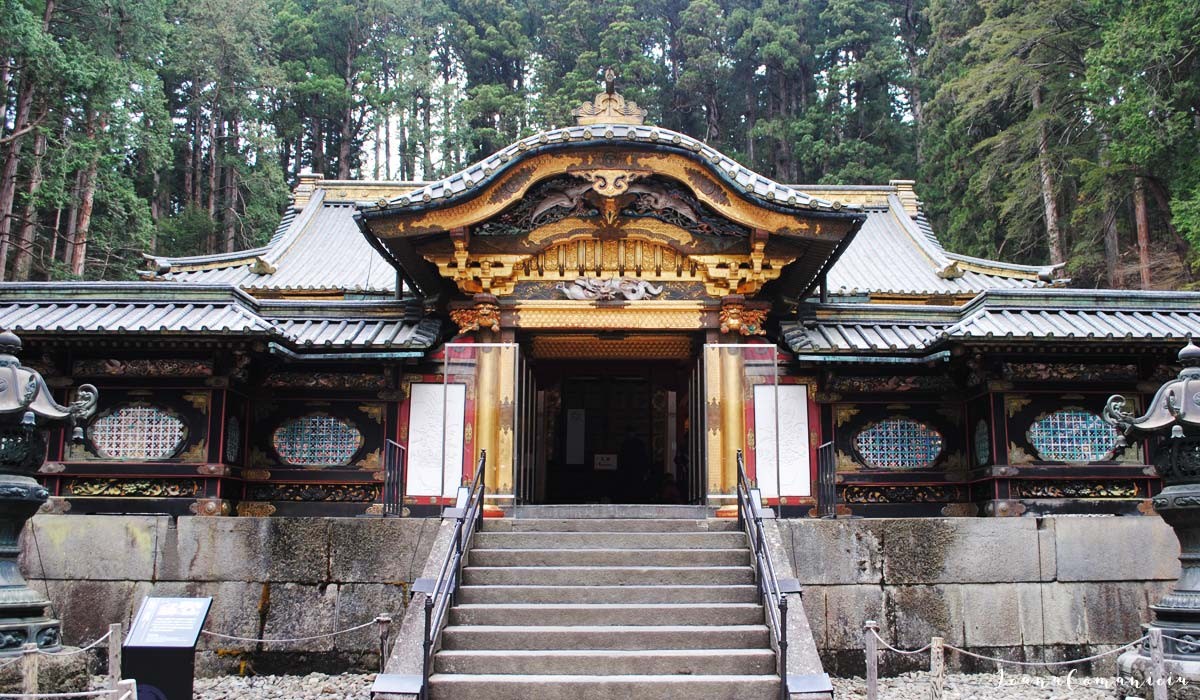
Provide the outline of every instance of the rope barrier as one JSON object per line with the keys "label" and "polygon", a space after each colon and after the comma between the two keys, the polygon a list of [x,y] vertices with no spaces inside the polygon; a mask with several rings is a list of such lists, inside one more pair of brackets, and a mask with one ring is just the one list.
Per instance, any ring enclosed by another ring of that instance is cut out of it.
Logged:
{"label": "rope barrier", "polygon": [[376,619],[350,628],[333,632],[303,637],[274,639],[252,638],[229,635],[201,629],[201,633],[212,637],[230,640],[257,643],[293,643],[328,638],[360,630],[377,624]]}
{"label": "rope barrier", "polygon": [[55,693],[0,693],[0,698],[15,698],[19,699],[32,698],[74,698],[99,697],[112,696],[113,689],[99,689],[95,690]]}
{"label": "rope barrier", "polygon": [[1183,645],[1192,646],[1200,646],[1200,639],[1192,639],[1192,640],[1177,638],[1163,633],[1162,638],[1171,640]]}
{"label": "rope barrier", "polygon": [[[1056,667],[1088,662],[1112,655],[1140,645],[1150,637],[1144,636],[1139,639],[1108,651],[1079,659],[1049,662],[1034,662],[1011,660],[987,656],[965,650],[949,644],[944,644],[945,648],[976,659],[1025,667]],[[924,653],[930,650],[931,644],[912,650],[904,650],[894,647],[881,637],[876,630],[871,629],[871,634],[888,650],[903,655],[915,655]],[[1164,635],[1164,637],[1185,643],[1190,643],[1185,640],[1180,640]]]}
{"label": "rope barrier", "polygon": [[928,644],[918,649],[912,650],[903,650],[893,647],[880,636],[876,630],[872,629],[871,632],[880,643],[887,649],[895,653],[903,655],[912,655],[921,654],[928,651],[932,645]]}
{"label": "rope barrier", "polygon": [[1092,661],[1118,653],[1139,645],[1149,637],[1144,636],[1139,639],[1111,650],[1083,658],[1072,660],[1049,662],[1029,662],[1004,659],[982,655],[959,648],[949,644],[944,645],[946,649],[950,649],[963,655],[983,660],[1023,667],[1057,667]]}
{"label": "rope barrier", "polygon": [[106,633],[88,645],[71,651],[49,652],[38,649],[37,652],[47,656],[69,656],[85,652],[99,645],[110,637],[111,631]]}

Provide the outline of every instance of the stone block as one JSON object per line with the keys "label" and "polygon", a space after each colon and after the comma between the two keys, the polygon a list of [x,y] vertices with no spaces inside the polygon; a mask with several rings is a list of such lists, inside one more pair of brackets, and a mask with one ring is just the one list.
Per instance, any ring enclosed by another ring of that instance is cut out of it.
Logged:
{"label": "stone block", "polygon": [[[42,655],[38,657],[38,693],[68,693],[86,690],[89,677],[88,672],[87,654],[70,654],[72,655],[54,656]],[[23,682],[21,664],[6,662],[6,666],[0,667],[0,693],[10,694],[14,697],[23,690]]]}
{"label": "stone block", "polygon": [[817,648],[825,648],[827,636],[827,609],[825,587],[817,586],[808,586],[803,589],[801,600]]}
{"label": "stone block", "polygon": [[1093,645],[1111,644],[1116,645],[1128,643],[1142,636],[1141,624],[1149,617],[1149,592],[1143,584],[1135,582],[1102,582],[1079,584],[1083,594],[1082,600],[1086,622],[1088,642]]}
{"label": "stone block", "polygon": [[[390,615],[392,619],[391,632],[393,640],[399,631],[408,598],[408,586],[388,584],[342,584],[337,587],[336,629],[347,629],[372,620],[380,614]],[[373,625],[362,630],[339,636],[335,639],[335,646],[339,649],[354,651],[373,650],[378,646],[378,627]]]}
{"label": "stone block", "polygon": [[887,588],[885,600],[891,627],[881,620],[881,633],[890,644],[900,649],[914,649],[928,644],[933,636],[941,636],[950,644],[963,645],[963,604],[961,587],[956,585],[935,585],[931,586],[896,586]]}
{"label": "stone block", "polygon": [[189,581],[231,581],[254,582],[267,580],[312,583],[325,583],[328,579],[328,533],[330,518],[239,518],[183,517],[178,519],[178,528],[170,532],[162,548],[162,561],[158,578],[162,580]]}
{"label": "stone block", "polygon": [[[213,602],[203,629],[223,634],[253,639],[260,637],[260,609],[264,602],[270,603],[269,590],[264,595],[264,584],[248,582],[172,582],[155,583],[143,582],[137,585],[134,592],[131,616],[126,629],[146,596],[163,597],[213,597]],[[256,648],[255,643],[226,639],[203,634],[198,641],[198,649],[229,651],[250,651]]]}
{"label": "stone block", "polygon": [[830,520],[799,519],[786,521],[787,527],[783,530],[791,540],[785,543],[790,552],[795,574],[802,584],[834,585],[879,583],[883,577],[878,531],[871,526],[871,521],[859,520]]}
{"label": "stone block", "polygon": [[32,577],[65,580],[152,580],[155,576],[158,545],[169,526],[170,518],[165,516],[107,516],[58,514],[54,515],[39,515],[33,518],[22,533],[21,568]]}
{"label": "stone block", "polygon": [[[337,617],[338,585],[318,586],[288,583],[270,585],[269,611],[262,637],[272,639],[295,638],[321,635],[338,630]],[[331,651],[336,647],[335,637],[324,637],[319,639],[293,643],[279,643],[265,644],[262,650],[270,652]]]}
{"label": "stone block", "polygon": [[1071,583],[1047,583],[1039,587],[1042,600],[1042,611],[1044,643],[1048,645],[1084,645],[1087,641],[1087,623],[1083,603],[1084,590],[1081,584]]}
{"label": "stone block", "polygon": [[47,596],[53,603],[52,611],[62,622],[64,643],[77,646],[88,644],[106,633],[110,624],[119,623],[127,630],[135,610],[137,583],[129,581],[56,581],[30,583],[37,590],[46,590]]}
{"label": "stone block", "polygon": [[1015,518],[931,518],[927,519],[897,519],[873,521],[872,526],[882,530],[882,558],[885,584],[911,584],[1016,582],[1040,580],[1040,568],[1036,524],[1035,519]]}
{"label": "stone block", "polygon": [[1043,637],[1042,606],[1037,584],[1007,584],[979,585],[962,585],[964,641],[968,647],[1016,647],[1040,644]]}
{"label": "stone block", "polygon": [[825,627],[825,641],[821,648],[828,649],[862,649],[862,635],[864,622],[872,619],[884,624],[883,590],[878,586],[860,585],[824,586],[826,602]]}
{"label": "stone block", "polygon": [[1039,581],[1054,581],[1057,574],[1056,541],[1056,518],[1038,518],[1037,523],[1037,530],[1039,557]]}
{"label": "stone block", "polygon": [[330,577],[333,582],[365,582],[410,583],[418,577],[437,533],[440,521],[432,518],[394,518],[388,519],[340,518],[331,521],[329,532]]}
{"label": "stone block", "polygon": [[1179,545],[1173,530],[1158,517],[1099,516],[1095,517],[1055,517],[1057,576],[1058,581],[1110,581],[1175,580],[1179,573]]}

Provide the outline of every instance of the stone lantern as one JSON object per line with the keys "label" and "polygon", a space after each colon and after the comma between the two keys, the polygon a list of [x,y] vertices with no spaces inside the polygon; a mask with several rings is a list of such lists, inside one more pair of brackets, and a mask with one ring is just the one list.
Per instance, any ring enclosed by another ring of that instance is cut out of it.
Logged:
{"label": "stone lantern", "polygon": [[[1154,508],[1175,532],[1180,542],[1182,571],[1172,591],[1151,607],[1154,617],[1148,627],[1162,630],[1164,656],[1171,676],[1187,678],[1191,687],[1170,688],[1172,697],[1200,697],[1200,690],[1194,688],[1195,681],[1200,680],[1200,348],[1190,341],[1177,355],[1183,368],[1178,377],[1165,383],[1154,396],[1145,415],[1138,417],[1124,410],[1125,400],[1120,396],[1109,397],[1103,418],[1123,432],[1118,444],[1123,447],[1128,439],[1153,438],[1153,462],[1166,487],[1151,500]],[[1120,657],[1118,664],[1122,676],[1143,680],[1149,677],[1150,654],[1149,645],[1145,643],[1141,648],[1128,651]]]}
{"label": "stone lantern", "polygon": [[48,599],[28,586],[18,566],[19,536],[25,524],[49,497],[48,491],[33,478],[45,459],[48,429],[51,425],[68,422],[74,426],[73,439],[82,439],[82,428],[76,424],[95,413],[98,392],[91,384],[78,387],[78,400],[65,407],[55,401],[43,378],[35,370],[22,366],[15,355],[21,351],[21,341],[14,333],[0,331],[0,655],[17,652],[26,644],[36,644],[40,649],[53,650],[61,646],[60,622],[47,616]]}

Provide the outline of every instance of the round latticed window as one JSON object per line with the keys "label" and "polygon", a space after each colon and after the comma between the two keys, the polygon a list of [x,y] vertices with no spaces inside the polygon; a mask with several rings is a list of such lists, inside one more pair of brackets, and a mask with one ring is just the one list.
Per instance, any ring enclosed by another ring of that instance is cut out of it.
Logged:
{"label": "round latticed window", "polygon": [[349,421],[326,414],[310,414],[289,420],[277,428],[272,437],[274,449],[284,463],[299,466],[347,466],[363,444],[363,437],[360,431]]}
{"label": "round latticed window", "polygon": [[100,456],[113,459],[144,460],[158,460],[172,458],[179,450],[188,434],[184,421],[170,410],[147,403],[138,402],[119,405],[95,419],[88,428],[88,436]]}
{"label": "round latticed window", "polygon": [[1027,438],[1042,460],[1075,463],[1086,463],[1110,459],[1117,444],[1118,432],[1098,415],[1082,408],[1068,407],[1042,416],[1033,422],[1027,432]]}
{"label": "round latticed window", "polygon": [[236,462],[240,456],[241,428],[240,423],[236,416],[230,416],[227,421],[225,440],[225,453],[226,461],[231,462]]}
{"label": "round latticed window", "polygon": [[880,469],[919,469],[931,466],[942,451],[943,436],[930,426],[909,418],[897,417],[880,421],[870,425],[857,434],[854,439],[854,445],[859,455],[868,467]]}
{"label": "round latticed window", "polygon": [[974,446],[978,465],[988,465],[991,459],[991,442],[987,422],[981,419],[976,426],[974,437]]}

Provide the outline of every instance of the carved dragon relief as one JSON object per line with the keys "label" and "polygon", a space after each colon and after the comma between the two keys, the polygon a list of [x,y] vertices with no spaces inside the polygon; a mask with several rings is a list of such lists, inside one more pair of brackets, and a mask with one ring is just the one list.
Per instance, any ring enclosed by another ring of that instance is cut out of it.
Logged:
{"label": "carved dragon relief", "polygon": [[464,294],[512,295],[519,281],[561,282],[560,294],[596,294],[595,299],[624,298],[624,293],[571,287],[576,278],[626,277],[627,273],[655,284],[666,282],[703,283],[707,296],[722,297],[731,294],[754,295],[801,254],[795,247],[782,240],[769,247],[765,230],[753,230],[719,212],[691,185],[609,154],[593,154],[589,161],[567,167],[566,171],[531,185],[507,207],[479,223],[451,230],[448,238],[428,238],[417,245],[417,252],[438,267],[439,274],[453,280]]}
{"label": "carved dragon relief", "polygon": [[585,278],[577,278],[571,285],[560,283],[556,287],[567,299],[592,301],[623,299],[627,301],[646,300],[660,295],[664,289],[662,285],[656,286],[644,280],[625,277],[614,277],[610,279]]}
{"label": "carved dragon relief", "polygon": [[519,236],[570,217],[582,219],[599,219],[610,226],[616,225],[618,218],[635,219],[652,218],[677,227],[696,237],[703,238],[718,237],[749,238],[749,229],[718,216],[682,187],[665,178],[655,177],[645,178],[643,173],[633,170],[582,170],[548,180],[536,186],[522,199],[494,218],[473,228],[473,234],[479,236]]}

